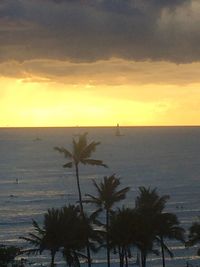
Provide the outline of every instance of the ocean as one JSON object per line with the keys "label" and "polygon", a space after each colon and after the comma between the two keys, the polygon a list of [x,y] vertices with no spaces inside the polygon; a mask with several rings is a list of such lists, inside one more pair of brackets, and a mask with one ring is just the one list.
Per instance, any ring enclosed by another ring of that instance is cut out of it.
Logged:
{"label": "ocean", "polygon": [[[80,166],[80,173],[82,194],[88,193],[95,194],[92,179],[99,181],[105,176],[115,173],[120,179],[122,188],[130,185],[131,189],[124,201],[118,204],[134,208],[134,202],[137,195],[139,186],[156,187],[160,195],[166,194],[170,195],[166,210],[177,214],[182,226],[187,230],[193,221],[197,220],[200,213],[200,127],[120,127],[121,136],[115,136],[115,127],[73,127],[69,128],[0,128],[0,244],[25,246],[18,236],[26,236],[28,232],[32,230],[32,218],[42,224],[43,216],[48,208],[61,207],[68,203],[75,204],[78,198],[73,169],[65,169],[61,167],[65,162],[64,156],[52,149],[56,146],[63,146],[70,149],[73,138],[82,133],[88,132],[88,140],[101,142],[92,158],[102,159],[110,168],[87,166]],[[199,262],[196,252],[196,247],[187,249],[180,243],[173,241],[168,241],[169,246],[175,254],[173,259],[167,258],[167,266],[183,267],[188,262],[196,266]],[[35,257],[30,258],[31,266],[46,266],[49,261],[48,254],[40,256],[40,264]],[[147,266],[161,266],[160,256],[150,255],[147,262]],[[105,253],[103,251],[94,257],[97,266],[105,266]],[[64,266],[58,257],[58,266]],[[113,266],[118,266],[115,261],[113,257]]]}

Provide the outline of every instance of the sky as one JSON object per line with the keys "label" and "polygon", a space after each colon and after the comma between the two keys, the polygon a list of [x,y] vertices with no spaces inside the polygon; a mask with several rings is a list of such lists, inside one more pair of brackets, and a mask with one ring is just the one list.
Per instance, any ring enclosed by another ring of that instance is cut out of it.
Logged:
{"label": "sky", "polygon": [[200,0],[194,0],[26,0],[0,0],[0,127],[94,126],[112,126],[118,123],[122,126],[141,126],[190,125],[200,125]]}

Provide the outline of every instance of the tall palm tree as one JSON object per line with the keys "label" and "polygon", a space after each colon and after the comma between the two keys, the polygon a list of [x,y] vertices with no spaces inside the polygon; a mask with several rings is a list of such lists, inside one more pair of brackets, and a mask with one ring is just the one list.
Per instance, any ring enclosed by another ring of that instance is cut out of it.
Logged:
{"label": "tall palm tree", "polygon": [[[189,238],[186,244],[186,246],[193,246],[197,244],[200,244],[200,217],[198,222],[193,222],[191,227],[189,229],[189,236],[188,236]],[[197,253],[198,256],[200,256],[200,248],[198,248]]]}
{"label": "tall palm tree", "polygon": [[[75,169],[77,186],[78,190],[79,199],[79,203],[82,216],[85,217],[83,207],[82,196],[80,184],[79,169],[79,164],[88,165],[93,165],[106,167],[108,166],[104,164],[102,160],[92,159],[91,156],[93,152],[95,152],[96,148],[100,143],[101,142],[96,142],[92,141],[92,142],[88,144],[87,137],[87,133],[83,133],[85,134],[80,135],[78,139],[78,140],[73,139],[72,144],[72,152],[67,149],[62,147],[55,147],[54,149],[58,151],[59,152],[64,154],[65,158],[69,159],[69,162],[68,162],[62,166],[65,168],[70,168],[74,167]],[[91,259],[89,245],[89,239],[88,242],[87,248],[88,258],[88,266],[90,267],[91,265]]]}
{"label": "tall palm tree", "polygon": [[94,179],[93,182],[97,192],[97,196],[94,196],[90,194],[86,194],[86,196],[90,198],[84,202],[88,203],[92,203],[96,205],[97,209],[95,213],[97,214],[104,210],[105,210],[106,214],[106,221],[105,225],[106,229],[106,235],[107,255],[107,263],[108,267],[110,267],[110,252],[109,231],[109,218],[114,204],[126,198],[126,194],[129,190],[129,187],[126,187],[118,191],[117,190],[120,184],[120,180],[113,175],[109,176],[110,177],[105,176],[102,182],[98,185]]}
{"label": "tall palm tree", "polygon": [[173,253],[171,251],[167,246],[164,241],[165,238],[169,239],[173,239],[178,240],[182,242],[184,242],[184,234],[185,230],[181,227],[180,228],[180,223],[176,215],[172,213],[161,213],[161,214],[157,216],[157,223],[156,227],[157,235],[157,240],[160,244],[161,248],[162,260],[163,267],[165,267],[165,251],[171,256],[169,257],[173,257]]}
{"label": "tall palm tree", "polygon": [[68,162],[62,166],[65,168],[70,168],[74,167],[75,169],[77,186],[78,190],[79,198],[79,203],[81,211],[83,214],[83,210],[82,195],[80,185],[79,168],[79,164],[88,165],[93,165],[106,167],[108,166],[104,164],[102,160],[98,160],[94,159],[91,158],[92,153],[95,152],[96,148],[100,143],[101,142],[96,142],[92,141],[92,142],[88,144],[87,137],[87,133],[83,133],[85,134],[80,135],[78,139],[78,140],[73,139],[72,144],[72,152],[67,149],[62,147],[54,147],[56,148],[53,148],[59,152],[64,154],[65,158],[69,159],[69,162]]}
{"label": "tall palm tree", "polygon": [[139,187],[139,195],[136,199],[135,203],[135,207],[137,215],[137,231],[136,244],[139,250],[140,250],[142,267],[146,267],[146,259],[149,252],[153,252],[158,254],[158,250],[154,250],[154,242],[156,238],[157,230],[157,219],[163,211],[165,207],[166,202],[169,196],[165,195],[160,197],[157,192],[156,188],[152,189],[151,188]]}

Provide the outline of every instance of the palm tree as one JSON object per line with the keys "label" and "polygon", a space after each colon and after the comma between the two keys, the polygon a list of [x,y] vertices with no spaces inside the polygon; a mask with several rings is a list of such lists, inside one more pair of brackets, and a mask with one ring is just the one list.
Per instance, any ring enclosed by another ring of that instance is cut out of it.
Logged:
{"label": "palm tree", "polygon": [[1,267],[5,267],[10,266],[11,263],[13,267],[14,265],[14,261],[16,256],[20,254],[20,248],[19,248],[15,246],[10,246],[0,245],[0,265]]}
{"label": "palm tree", "polygon": [[138,213],[136,210],[135,223],[135,231],[134,229],[135,235],[135,239],[134,244],[140,252],[140,258],[141,266],[144,267],[146,266],[146,262],[147,256],[149,253],[153,253],[157,255],[158,255],[158,251],[154,249],[155,231],[154,222],[152,218],[147,216],[144,214]]}
{"label": "palm tree", "polygon": [[176,215],[172,213],[161,213],[157,218],[157,227],[156,225],[157,233],[157,241],[160,243],[161,247],[162,261],[163,267],[165,267],[165,251],[171,256],[169,257],[173,257],[173,254],[164,242],[164,238],[171,239],[175,239],[184,242],[184,230],[181,226],[180,228],[180,223]]}
{"label": "palm tree", "polygon": [[84,202],[88,203],[92,203],[96,205],[97,207],[95,214],[97,214],[104,210],[105,210],[106,214],[106,224],[105,222],[106,230],[106,235],[107,255],[107,261],[108,267],[110,267],[110,257],[109,226],[109,218],[114,204],[124,199],[125,199],[126,194],[129,190],[129,187],[126,187],[118,191],[117,190],[120,184],[120,180],[113,175],[109,176],[110,177],[105,176],[102,182],[98,185],[94,179],[93,183],[97,191],[97,195],[96,197],[92,195],[88,194],[85,195],[90,198]]}
{"label": "palm tree", "polygon": [[83,253],[83,249],[88,245],[88,237],[90,241],[89,245],[93,252],[97,252],[96,243],[101,241],[99,231],[93,229],[93,221],[85,215],[83,218],[79,208],[74,206],[68,206],[62,208],[60,214],[60,218],[62,223],[60,226],[61,229],[64,229],[62,233],[63,253],[64,259],[65,257],[66,263],[70,266],[76,266],[76,267],[80,265],[79,259],[80,257],[89,260]]}
{"label": "palm tree", "polygon": [[77,142],[74,138],[72,144],[72,151],[71,153],[68,149],[61,147],[55,147],[54,149],[58,151],[59,152],[64,154],[65,158],[69,159],[70,161],[63,165],[64,168],[70,168],[75,167],[76,179],[79,197],[79,203],[81,211],[82,215],[83,213],[83,207],[81,190],[80,186],[79,169],[79,164],[88,165],[94,165],[106,167],[108,166],[104,164],[102,160],[91,159],[91,155],[94,151],[95,153],[96,147],[101,143],[99,142],[94,142],[94,141],[88,144],[87,139],[87,133],[83,133],[85,134],[80,135],[78,140]]}
{"label": "palm tree", "polygon": [[80,251],[85,248],[87,243],[88,229],[89,227],[86,223],[86,221],[80,213],[79,207],[70,205],[59,209],[50,208],[44,216],[43,226],[41,228],[36,221],[33,221],[33,225],[35,229],[36,233],[29,233],[29,237],[20,237],[30,243],[34,247],[23,251],[23,253],[32,254],[42,253],[45,250],[49,250],[51,254],[51,267],[53,267],[56,253],[63,248],[63,254],[66,260],[71,260],[66,262],[69,266],[73,266],[70,264],[79,262],[78,256],[86,257],[78,251]]}
{"label": "palm tree", "polygon": [[[189,229],[189,239],[186,243],[186,246],[193,246],[200,243],[200,217],[198,222],[193,222],[191,227]],[[198,248],[197,253],[198,256],[200,256],[200,248]]]}
{"label": "palm tree", "polygon": [[[88,144],[87,139],[87,133],[83,133],[85,134],[80,135],[78,140],[73,139],[72,144],[72,151],[71,153],[68,149],[61,147],[55,147],[54,149],[58,151],[59,152],[64,154],[65,158],[69,159],[70,161],[63,165],[64,168],[70,168],[75,167],[76,179],[78,191],[79,199],[79,203],[82,216],[85,217],[83,209],[82,195],[80,186],[79,169],[79,165],[80,163],[84,165],[93,165],[106,167],[108,166],[104,164],[102,160],[92,159],[91,156],[94,151],[95,153],[96,147],[101,143],[99,142],[94,142],[94,141]],[[88,260],[88,266],[90,267],[91,265],[91,261],[89,245],[89,239],[88,242],[87,248]]]}
{"label": "palm tree", "polygon": [[34,246],[32,248],[21,250],[22,255],[23,254],[29,254],[27,255],[35,254],[33,255],[41,254],[46,250],[50,251],[51,257],[51,262],[50,266],[53,267],[54,267],[54,261],[56,252],[60,249],[50,241],[50,243],[46,235],[46,231],[43,227],[42,229],[34,219],[32,222],[34,229],[34,231],[37,233],[30,233],[29,232],[28,237],[18,237],[28,242],[31,246]]}
{"label": "palm tree", "polygon": [[60,212],[61,226],[60,224],[61,229],[63,229],[62,233],[63,255],[65,259],[68,266],[79,266],[80,264],[79,259],[80,257],[84,258],[88,258],[81,252],[87,245],[87,242],[89,234],[92,230],[92,228],[87,219],[80,214],[80,211],[78,207],[72,206],[68,205],[70,206],[64,207],[62,208]]}
{"label": "palm tree", "polygon": [[170,196],[166,195],[160,197],[158,193],[156,188],[152,189],[149,186],[148,188],[141,186],[143,187],[139,187],[139,195],[136,199],[135,206],[136,204],[136,209],[142,212],[144,212],[148,214],[159,214],[164,210],[165,206],[166,203]]}
{"label": "palm tree", "polygon": [[137,220],[136,225],[137,225],[137,229],[136,244],[139,250],[140,250],[142,267],[146,267],[146,259],[149,252],[152,252],[158,254],[158,250],[154,250],[154,242],[156,238],[157,230],[157,219],[160,215],[164,209],[167,200],[170,196],[165,195],[161,197],[158,194],[156,188],[152,189],[143,187],[139,187],[139,195],[136,199],[135,204],[137,216],[136,215]]}
{"label": "palm tree", "polygon": [[133,244],[134,244],[135,240],[135,218],[136,214],[134,209],[126,208],[123,207],[122,209],[118,209],[117,212],[112,213],[110,219],[110,227],[109,234],[111,246],[112,247],[117,251],[118,251],[120,263],[120,267],[126,266],[127,267],[128,265],[128,257],[131,256],[130,249]]}

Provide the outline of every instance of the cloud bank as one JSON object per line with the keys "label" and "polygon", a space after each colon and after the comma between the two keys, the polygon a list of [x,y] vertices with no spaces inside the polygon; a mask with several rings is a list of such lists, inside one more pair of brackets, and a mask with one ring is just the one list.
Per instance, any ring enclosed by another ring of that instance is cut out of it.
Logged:
{"label": "cloud bank", "polygon": [[200,39],[200,2],[197,0],[28,0],[2,0],[0,3],[0,62],[14,60],[20,62],[31,60],[50,60],[67,61],[76,63],[93,62],[115,58],[131,61],[141,61],[145,60],[156,61],[166,61],[178,63],[188,63],[200,61],[200,49],[199,45]]}
{"label": "cloud bank", "polygon": [[20,79],[24,82],[44,83],[57,82],[62,84],[77,85],[87,85],[91,86],[96,85],[108,85],[112,86],[129,85],[155,84],[164,85],[168,84],[171,85],[178,85],[183,86],[191,84],[200,83],[200,63],[182,64],[168,63],[163,61],[161,62],[135,62],[119,59],[110,59],[112,60],[83,63],[74,63],[56,60],[31,60],[20,63],[16,61],[5,62],[0,64],[0,72],[2,76],[16,78]]}

